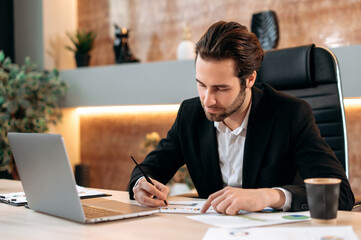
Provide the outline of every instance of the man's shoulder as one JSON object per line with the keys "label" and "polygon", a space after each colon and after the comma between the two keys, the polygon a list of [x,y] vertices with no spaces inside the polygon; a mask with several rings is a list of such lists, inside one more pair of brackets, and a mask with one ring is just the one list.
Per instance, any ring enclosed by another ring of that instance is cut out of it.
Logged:
{"label": "man's shoulder", "polygon": [[273,88],[267,84],[257,84],[255,89],[253,92],[258,96],[254,99],[256,103],[258,109],[264,110],[266,109],[274,114],[276,113],[289,114],[292,112],[302,111],[311,112],[311,107],[307,102],[303,100],[279,91]]}
{"label": "man's shoulder", "polygon": [[201,102],[200,101],[199,97],[195,97],[193,98],[187,99],[182,102],[180,108],[183,111],[198,111],[202,110]]}
{"label": "man's shoulder", "polygon": [[201,104],[199,97],[195,97],[193,98],[187,99],[182,102],[178,113],[178,117],[183,118],[181,117],[185,117],[188,119],[193,118],[197,119],[198,118],[202,118],[204,115],[204,111]]}
{"label": "man's shoulder", "polygon": [[187,99],[182,102],[183,105],[192,106],[196,107],[200,106],[201,102],[200,104],[200,100],[199,97],[192,97],[194,98]]}

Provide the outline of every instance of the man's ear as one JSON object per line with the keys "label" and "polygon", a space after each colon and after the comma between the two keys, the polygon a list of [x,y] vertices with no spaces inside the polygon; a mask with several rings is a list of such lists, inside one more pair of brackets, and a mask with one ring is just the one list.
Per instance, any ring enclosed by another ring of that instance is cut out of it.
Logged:
{"label": "man's ear", "polygon": [[246,86],[247,88],[251,88],[254,84],[257,76],[257,72],[255,70],[246,80]]}

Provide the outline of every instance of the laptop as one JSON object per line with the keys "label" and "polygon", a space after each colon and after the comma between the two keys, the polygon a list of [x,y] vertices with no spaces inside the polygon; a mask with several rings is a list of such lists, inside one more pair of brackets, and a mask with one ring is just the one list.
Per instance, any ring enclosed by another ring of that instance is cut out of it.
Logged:
{"label": "laptop", "polygon": [[85,223],[92,223],[123,219],[148,215],[160,211],[155,208],[149,208],[120,202],[103,198],[97,198],[80,200],[78,194],[74,177],[68,157],[63,138],[58,134],[30,133],[8,133],[8,137],[24,190],[29,206],[33,210],[78,222]]}

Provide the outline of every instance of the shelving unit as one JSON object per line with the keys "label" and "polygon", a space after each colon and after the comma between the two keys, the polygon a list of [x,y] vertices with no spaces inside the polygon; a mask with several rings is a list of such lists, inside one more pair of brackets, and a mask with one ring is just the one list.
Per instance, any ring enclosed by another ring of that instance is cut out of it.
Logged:
{"label": "shelving unit", "polygon": [[168,104],[176,104],[185,99],[197,96],[195,77],[194,61],[190,60],[186,61],[176,61],[148,63],[134,63],[95,67],[85,67],[72,70],[61,71],[61,77],[70,84],[70,88],[66,96],[61,103],[61,107],[98,106],[121,105]]}
{"label": "shelving unit", "polygon": [[[177,61],[146,63],[133,63],[94,67],[85,67],[72,70],[61,71],[61,77],[70,84],[70,88],[66,96],[61,102],[61,107],[98,106],[123,105],[166,104],[176,104],[185,99],[197,96],[195,80],[195,67],[193,59],[184,61]],[[330,49],[335,53],[339,61],[344,98],[361,97],[361,45],[350,46]]]}

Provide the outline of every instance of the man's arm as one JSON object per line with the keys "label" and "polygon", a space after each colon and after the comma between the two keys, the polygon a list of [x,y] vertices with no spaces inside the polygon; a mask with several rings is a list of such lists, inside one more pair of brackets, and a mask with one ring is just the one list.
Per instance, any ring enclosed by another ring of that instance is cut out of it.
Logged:
{"label": "man's arm", "polygon": [[307,178],[333,177],[341,179],[339,206],[339,210],[351,210],[354,202],[354,197],[351,188],[341,164],[332,150],[321,136],[318,128],[315,122],[314,116],[311,107],[303,101],[297,101],[293,109],[293,118],[291,130],[291,139],[293,155],[299,172],[302,178],[297,182],[302,181],[302,183],[295,185],[280,186],[292,193],[292,198],[291,211],[297,211],[308,210],[306,191],[304,185],[303,180]]}
{"label": "man's arm", "polygon": [[[158,145],[155,150],[148,154],[144,161],[140,165],[143,171],[155,181],[158,182],[157,189],[161,191],[163,187],[173,176],[180,167],[185,164],[182,156],[181,147],[179,141],[178,131],[180,118],[183,108],[183,103],[182,103],[178,112],[177,117],[174,123],[169,131],[166,138],[162,139]],[[139,178],[143,176],[138,168],[134,168],[131,177],[129,185],[129,194],[131,199],[134,199],[134,194],[133,189],[135,185]],[[147,188],[147,184],[138,184],[137,188],[139,194],[144,193],[157,196],[161,199],[164,199],[159,192],[151,192],[147,191],[151,188]],[[143,188],[144,188],[141,192],[139,188]],[[167,193],[168,195],[169,189]]]}

